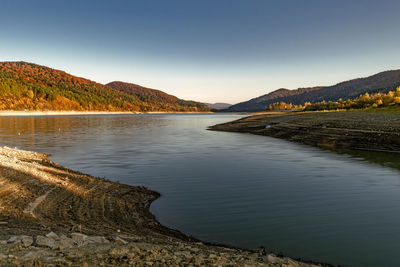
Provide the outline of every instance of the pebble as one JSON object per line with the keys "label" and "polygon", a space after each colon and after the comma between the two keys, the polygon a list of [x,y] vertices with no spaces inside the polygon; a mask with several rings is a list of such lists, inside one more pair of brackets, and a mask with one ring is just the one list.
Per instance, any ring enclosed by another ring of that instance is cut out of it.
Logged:
{"label": "pebble", "polygon": [[114,241],[115,242],[113,243],[120,244],[124,245],[128,243],[128,242],[119,237],[116,237]]}

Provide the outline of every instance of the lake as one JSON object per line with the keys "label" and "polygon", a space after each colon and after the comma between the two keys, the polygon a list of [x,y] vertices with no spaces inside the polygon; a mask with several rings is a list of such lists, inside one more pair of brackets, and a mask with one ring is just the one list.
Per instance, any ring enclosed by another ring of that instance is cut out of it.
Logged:
{"label": "lake", "polygon": [[268,137],[247,134],[207,131],[208,126],[237,119],[239,115],[190,114],[186,115],[153,115],[34,117],[0,117],[0,145],[53,154],[51,160],[78,171],[132,185],[142,185],[161,193],[162,197],[152,203],[151,210],[162,224],[203,240],[246,248],[255,248],[263,244],[269,251],[282,253],[287,256],[350,266],[400,266],[400,226],[400,172],[397,168],[383,166],[398,166],[400,157],[396,155],[375,154],[364,157],[361,153],[335,153]]}

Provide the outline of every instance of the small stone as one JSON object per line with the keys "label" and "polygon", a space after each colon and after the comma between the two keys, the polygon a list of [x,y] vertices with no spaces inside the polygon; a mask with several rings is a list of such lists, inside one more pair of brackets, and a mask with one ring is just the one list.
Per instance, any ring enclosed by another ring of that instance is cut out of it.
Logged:
{"label": "small stone", "polygon": [[28,247],[32,245],[33,243],[33,237],[24,235],[20,235],[22,236],[19,236],[19,238],[24,247]]}
{"label": "small stone", "polygon": [[46,237],[51,238],[57,240],[59,239],[59,237],[56,233],[52,232],[51,232],[47,234]]}
{"label": "small stone", "polygon": [[18,236],[14,236],[10,237],[7,241],[8,244],[17,242],[18,240],[19,242]]}
{"label": "small stone", "polygon": [[282,259],[278,257],[271,255],[267,255],[266,260],[266,262],[274,264],[278,264],[282,263]]}
{"label": "small stone", "polygon": [[27,247],[33,244],[33,238],[31,236],[21,235],[19,236],[14,236],[7,240],[7,243],[22,243],[23,246]]}
{"label": "small stone", "polygon": [[287,263],[289,267],[299,267],[300,266],[299,263],[291,259],[289,259],[288,258]]}
{"label": "small stone", "polygon": [[116,237],[114,241],[114,243],[118,244],[122,244],[123,245],[128,244],[128,242],[119,237]]}
{"label": "small stone", "polygon": [[7,244],[7,240],[0,240],[0,244],[1,244],[4,245],[2,244]]}

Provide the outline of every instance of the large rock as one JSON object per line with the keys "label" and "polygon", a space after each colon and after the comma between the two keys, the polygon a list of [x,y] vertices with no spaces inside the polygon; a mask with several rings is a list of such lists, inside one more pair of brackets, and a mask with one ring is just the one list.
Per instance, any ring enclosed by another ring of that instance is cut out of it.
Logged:
{"label": "large rock", "polygon": [[56,248],[55,240],[51,238],[44,236],[37,236],[34,244],[39,247],[48,247],[52,249]]}
{"label": "large rock", "polygon": [[71,238],[66,237],[68,236],[62,235],[57,241],[56,239],[55,245],[58,249],[62,250],[66,249],[71,248],[74,246],[74,240]]}

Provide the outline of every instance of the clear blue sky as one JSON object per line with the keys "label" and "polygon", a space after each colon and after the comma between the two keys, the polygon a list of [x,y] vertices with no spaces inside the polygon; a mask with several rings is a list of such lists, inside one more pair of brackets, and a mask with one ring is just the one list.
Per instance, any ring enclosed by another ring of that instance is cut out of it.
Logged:
{"label": "clear blue sky", "polygon": [[400,69],[400,1],[337,0],[333,1],[315,0],[206,0],[199,1],[183,0],[138,1],[120,0],[108,1],[2,0],[0,6],[0,61],[23,60],[59,69],[103,83],[120,80],[160,89],[183,98],[201,101],[234,103],[246,100],[282,87],[293,89],[306,86],[329,85],[348,79],[366,76],[388,69]]}

